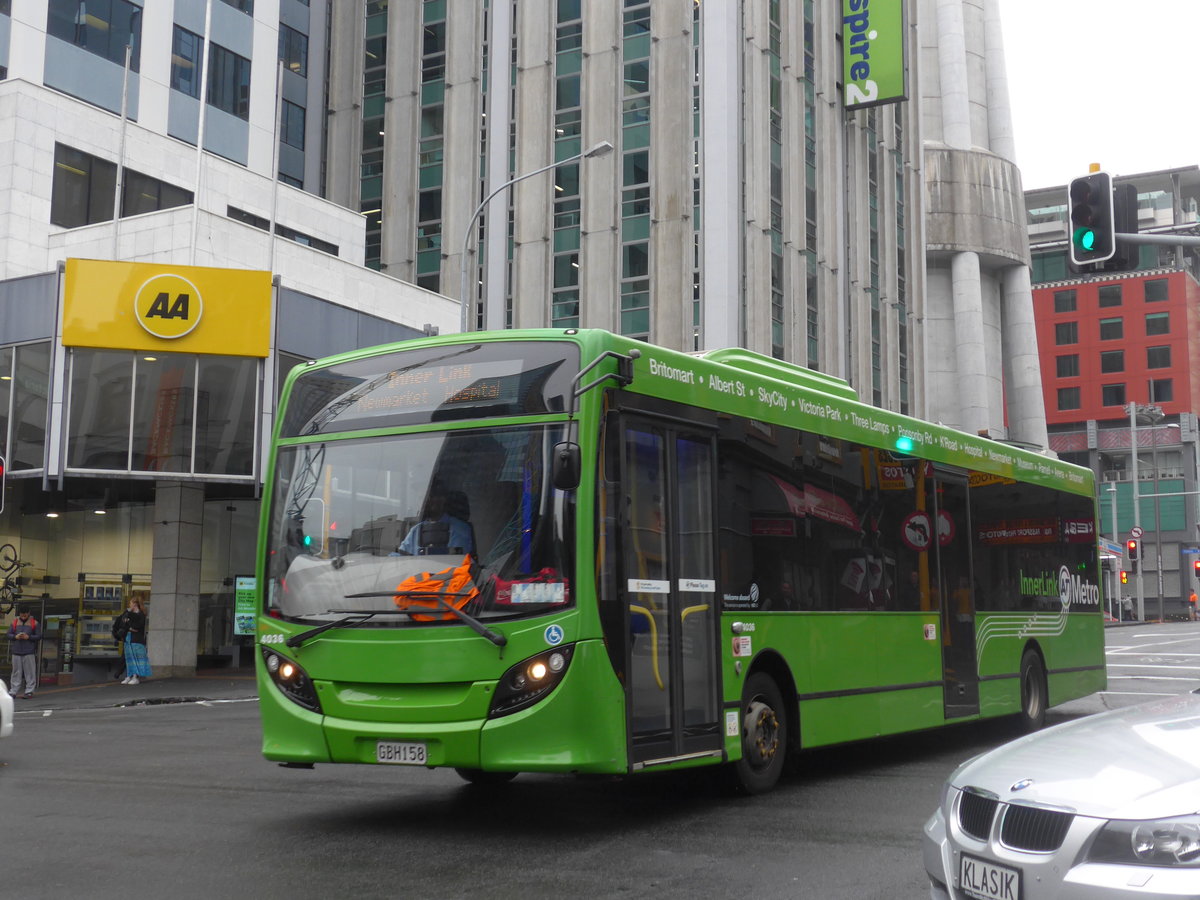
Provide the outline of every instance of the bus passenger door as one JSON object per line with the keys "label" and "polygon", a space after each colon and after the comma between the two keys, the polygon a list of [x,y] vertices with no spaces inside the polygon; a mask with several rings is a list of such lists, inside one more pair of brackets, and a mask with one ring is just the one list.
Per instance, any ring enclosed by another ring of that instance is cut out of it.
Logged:
{"label": "bus passenger door", "polygon": [[977,714],[979,710],[978,673],[976,655],[974,585],[972,550],[973,536],[969,512],[967,480],[965,474],[935,467],[933,496],[928,507],[932,513],[936,540],[933,544],[936,571],[934,581],[940,601],[941,632],[944,684],[944,710],[946,719]]}
{"label": "bus passenger door", "polygon": [[622,432],[621,496],[624,504],[619,581],[627,619],[626,684],[632,768],[693,756],[721,755],[723,742],[719,721],[718,621],[715,561],[715,473],[713,436],[685,426],[626,418]]}

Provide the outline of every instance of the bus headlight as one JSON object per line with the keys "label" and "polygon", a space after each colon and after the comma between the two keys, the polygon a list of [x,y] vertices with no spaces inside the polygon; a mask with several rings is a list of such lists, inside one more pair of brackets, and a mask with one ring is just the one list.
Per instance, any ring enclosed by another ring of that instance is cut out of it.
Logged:
{"label": "bus headlight", "polygon": [[304,670],[298,663],[269,649],[261,648],[265,668],[271,679],[281,692],[291,700],[304,708],[321,714],[321,707],[313,683]]}
{"label": "bus headlight", "polygon": [[488,714],[489,718],[501,717],[531,706],[547,695],[562,679],[568,667],[574,647],[569,644],[556,647],[526,659],[507,670],[499,681]]}

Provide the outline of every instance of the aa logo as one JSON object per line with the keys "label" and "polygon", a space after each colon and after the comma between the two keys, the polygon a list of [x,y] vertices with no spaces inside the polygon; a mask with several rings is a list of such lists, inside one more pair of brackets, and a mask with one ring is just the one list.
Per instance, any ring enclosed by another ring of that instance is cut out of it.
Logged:
{"label": "aa logo", "polygon": [[135,296],[135,315],[140,325],[149,333],[157,337],[170,340],[183,337],[195,329],[201,319],[203,308],[202,296],[195,285],[186,279],[174,274],[166,274],[153,277],[144,283]]}

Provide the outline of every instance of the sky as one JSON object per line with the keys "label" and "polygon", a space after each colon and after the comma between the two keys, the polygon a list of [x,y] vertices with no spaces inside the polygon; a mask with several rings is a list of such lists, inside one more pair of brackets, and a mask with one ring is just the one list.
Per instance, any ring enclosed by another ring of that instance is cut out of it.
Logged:
{"label": "sky", "polygon": [[1093,161],[1116,177],[1200,163],[1200,0],[999,0],[1017,159],[1025,190],[1062,185],[1087,172]]}

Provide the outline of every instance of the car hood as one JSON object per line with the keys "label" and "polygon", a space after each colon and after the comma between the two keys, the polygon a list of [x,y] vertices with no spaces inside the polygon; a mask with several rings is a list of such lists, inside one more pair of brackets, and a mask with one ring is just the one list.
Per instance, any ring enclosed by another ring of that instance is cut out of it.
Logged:
{"label": "car hood", "polygon": [[1200,695],[1186,694],[1076,720],[1013,741],[964,764],[949,780],[956,787],[972,786],[994,793],[1002,802],[1029,803],[1063,808],[1078,814],[1101,818],[1148,819],[1200,812]]}

